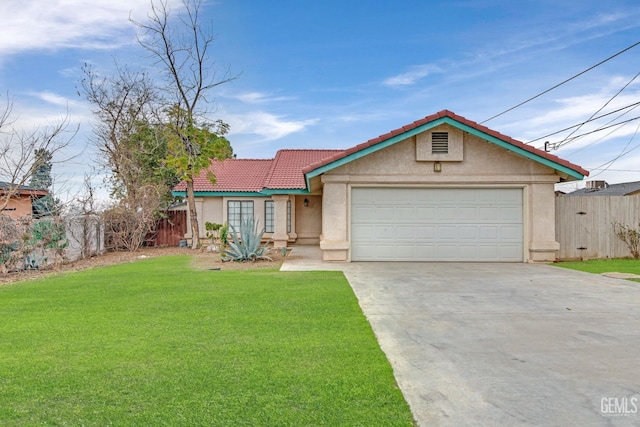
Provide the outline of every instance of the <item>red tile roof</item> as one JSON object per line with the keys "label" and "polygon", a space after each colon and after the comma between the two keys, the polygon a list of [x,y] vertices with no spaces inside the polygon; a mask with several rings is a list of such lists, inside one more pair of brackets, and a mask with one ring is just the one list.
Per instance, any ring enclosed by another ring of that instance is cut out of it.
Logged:
{"label": "red tile roof", "polygon": [[[213,160],[209,169],[214,173],[217,179],[215,184],[211,184],[207,177],[207,170],[202,171],[194,181],[194,190],[198,192],[261,192],[265,189],[283,190],[290,189],[306,189],[306,181],[305,174],[367,148],[385,141],[391,138],[441,118],[447,117],[493,137],[570,169],[582,175],[586,176],[590,173],[581,167],[542,150],[537,149],[465,118],[447,110],[443,110],[437,113],[345,150],[314,150],[310,149],[286,150],[281,150],[277,152],[275,159],[241,159]],[[174,191],[186,191],[186,184],[184,181],[175,186]]]}
{"label": "red tile roof", "polygon": [[[211,163],[209,169],[216,177],[216,181],[213,185],[207,177],[207,170],[203,170],[194,180],[194,191],[201,192],[259,192],[263,190],[265,182],[271,169],[274,159],[227,159],[222,161],[214,159]],[[186,182],[183,181],[174,187],[174,191],[186,191]]]}
{"label": "red tile roof", "polygon": [[[304,166],[334,155],[342,150],[313,150],[281,150],[277,152],[275,159],[241,159],[213,160],[209,169],[216,177],[216,184],[211,184],[207,177],[207,170],[203,170],[194,181],[194,191],[201,192],[260,192],[264,189],[306,189],[306,181],[302,171]],[[174,191],[186,191],[186,182],[183,181],[174,187]]]}
{"label": "red tile roof", "polygon": [[264,186],[265,188],[274,189],[306,189],[306,181],[302,169],[306,166],[333,156],[342,152],[342,150],[287,150],[279,150],[275,158],[272,169]]}
{"label": "red tile roof", "polygon": [[303,169],[303,173],[307,173],[357,152],[387,140],[393,137],[444,117],[447,117],[508,143],[514,146],[566,167],[584,176],[588,176],[589,172],[581,167],[542,150],[537,149],[531,146],[472,121],[447,110],[443,110],[435,114],[426,117],[365,142],[343,151],[337,153],[330,157],[306,166]]}

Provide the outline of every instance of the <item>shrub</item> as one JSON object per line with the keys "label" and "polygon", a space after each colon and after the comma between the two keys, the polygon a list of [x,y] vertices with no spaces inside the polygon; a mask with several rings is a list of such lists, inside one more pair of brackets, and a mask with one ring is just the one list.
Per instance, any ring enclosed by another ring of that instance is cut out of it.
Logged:
{"label": "shrub", "polygon": [[251,219],[241,221],[239,233],[234,229],[233,225],[229,225],[231,231],[228,236],[228,247],[226,254],[223,258],[224,261],[244,261],[267,260],[271,261],[271,258],[264,255],[270,240],[263,245],[260,244],[265,231],[264,227],[259,231],[258,222]]}
{"label": "shrub", "polygon": [[640,258],[640,223],[638,229],[635,229],[629,226],[615,222],[613,223],[614,231],[615,235],[622,241],[626,244],[633,258],[638,259]]}

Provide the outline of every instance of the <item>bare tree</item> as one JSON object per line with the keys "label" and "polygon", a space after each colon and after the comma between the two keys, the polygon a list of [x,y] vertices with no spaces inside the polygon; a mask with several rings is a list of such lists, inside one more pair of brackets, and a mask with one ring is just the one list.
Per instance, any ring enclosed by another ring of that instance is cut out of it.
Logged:
{"label": "bare tree", "polygon": [[[101,210],[96,197],[92,176],[85,174],[82,190],[73,197],[73,203],[66,204],[63,216],[65,219],[66,225],[71,243],[71,249],[79,252],[79,257],[83,259],[94,255],[100,252],[102,233]],[[74,259],[78,256],[74,254]]]}
{"label": "bare tree", "polygon": [[[234,80],[237,76],[231,76],[228,70],[220,77],[216,72],[215,64],[209,53],[215,37],[210,29],[203,28],[200,21],[200,11],[203,0],[183,0],[183,10],[178,15],[176,20],[170,20],[171,12],[166,0],[151,1],[151,10],[145,23],[130,19],[143,33],[138,38],[139,44],[148,51],[165,73],[167,84],[165,89],[170,100],[166,110],[185,112],[181,126],[171,127],[183,145],[182,153],[186,153],[187,162],[200,155],[200,141],[194,140],[192,131],[198,118],[201,124],[205,118],[209,101],[207,97],[215,87]],[[187,197],[192,235],[192,248],[199,248],[199,226],[196,209],[193,182],[194,177],[193,172],[184,178],[187,184]]]}
{"label": "bare tree", "polygon": [[[5,107],[0,113],[0,180],[4,183],[0,197],[0,213],[6,208],[9,202],[20,190],[21,186],[25,185],[42,165],[37,159],[36,153],[43,150],[54,156],[68,146],[79,129],[70,129],[69,117],[68,113],[56,123],[45,127],[39,127],[29,130],[16,128],[11,120],[13,109],[13,102],[8,100]],[[50,163],[60,163],[71,159],[53,161]]]}
{"label": "bare tree", "polygon": [[158,139],[139,138],[141,132],[154,129],[150,125],[156,115],[155,109],[158,103],[157,93],[152,82],[146,73],[134,71],[116,65],[116,70],[113,75],[103,76],[88,64],[83,67],[84,77],[80,82],[82,93],[93,107],[93,112],[98,121],[94,128],[94,143],[103,157],[101,166],[110,171],[112,192],[118,199],[130,197],[137,200],[137,190],[143,186],[143,181],[148,180],[148,174],[143,171],[140,159],[158,156],[157,152],[161,144]]}

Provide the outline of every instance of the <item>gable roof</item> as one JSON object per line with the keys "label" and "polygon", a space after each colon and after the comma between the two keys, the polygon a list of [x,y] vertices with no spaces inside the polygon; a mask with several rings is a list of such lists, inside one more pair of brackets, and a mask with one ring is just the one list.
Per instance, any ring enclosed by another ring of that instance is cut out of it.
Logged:
{"label": "gable roof", "polygon": [[619,196],[640,195],[640,180],[635,182],[630,182],[614,184],[606,184],[606,186],[599,188],[583,188],[564,195],[563,197],[572,196]]}
{"label": "gable roof", "polygon": [[[515,153],[554,169],[564,179],[582,179],[590,173],[579,166],[495,131],[447,110],[437,113],[345,150],[284,149],[278,151],[274,159],[240,159],[212,160],[209,170],[203,170],[194,180],[194,191],[200,193],[216,193],[209,195],[239,194],[264,196],[279,193],[308,192],[310,179],[345,164],[443,124],[448,124]],[[186,182],[182,181],[174,189],[175,195],[183,195],[186,190]],[[215,184],[211,184],[207,177],[209,171],[213,172],[217,179]]]}
{"label": "gable roof", "polygon": [[447,124],[468,132],[499,146],[552,168],[561,174],[578,179],[584,178],[590,173],[581,167],[542,150],[538,149],[465,118],[447,110],[444,110],[377,137],[336,154],[331,157],[306,166],[303,170],[308,179],[379,150],[440,125]]}
{"label": "gable roof", "polygon": [[297,150],[285,149],[277,152],[272,169],[266,182],[264,187],[268,189],[306,189],[306,181],[302,171],[306,166],[333,156],[342,152],[342,150]]}
{"label": "gable roof", "polygon": [[[263,189],[263,185],[272,167],[273,159],[229,159],[221,160],[213,159],[208,169],[202,170],[200,174],[194,179],[194,191],[199,192],[259,192]],[[174,191],[186,191],[187,183],[184,180],[174,187]],[[215,175],[216,179],[215,184],[212,184],[207,175],[209,171]]]}
{"label": "gable roof", "polygon": [[[302,171],[305,166],[336,154],[342,150],[298,150],[288,149],[278,151],[274,159],[238,159],[212,160],[208,170],[203,170],[194,180],[194,191],[201,193],[245,193],[253,195],[259,194],[263,195],[294,190],[306,190],[306,181]],[[174,192],[182,193],[186,191],[186,182],[182,181],[174,187]],[[207,176],[210,170],[216,177],[216,182],[212,185]]]}

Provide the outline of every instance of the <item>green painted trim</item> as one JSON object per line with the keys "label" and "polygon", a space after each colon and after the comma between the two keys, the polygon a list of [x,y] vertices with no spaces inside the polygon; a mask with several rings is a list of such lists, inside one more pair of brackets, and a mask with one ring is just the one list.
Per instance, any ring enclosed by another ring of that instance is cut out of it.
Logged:
{"label": "green painted trim", "polygon": [[440,118],[420,126],[363,149],[305,174],[307,182],[307,186],[309,189],[309,180],[314,177],[325,173],[340,166],[341,166],[395,144],[396,143],[438,126],[445,123],[444,118]]}
{"label": "green painted trim", "polygon": [[457,127],[460,129],[515,153],[542,164],[555,170],[573,177],[581,181],[585,176],[578,172],[565,166],[536,154],[523,149],[512,144],[478,130],[465,124],[449,119],[449,124]]}
{"label": "green painted trim", "polygon": [[310,191],[306,189],[264,189],[263,191],[265,195],[295,194],[303,195],[310,194]]}
{"label": "green painted trim", "polygon": [[313,170],[305,174],[307,188],[310,188],[310,179],[323,174],[336,168],[380,150],[388,147],[396,143],[443,124],[447,124],[486,140],[508,150],[542,164],[560,172],[580,180],[585,176],[565,166],[523,149],[481,131],[465,124],[457,121],[449,117],[442,117],[435,120],[390,138],[379,143],[344,157],[333,162]]}
{"label": "green painted trim", "polygon": [[[258,192],[223,192],[209,191],[197,192],[194,193],[196,197],[217,197],[215,196],[222,197],[268,197],[268,195],[264,193]],[[186,197],[186,192],[182,191],[172,191],[172,195],[178,197]]]}

